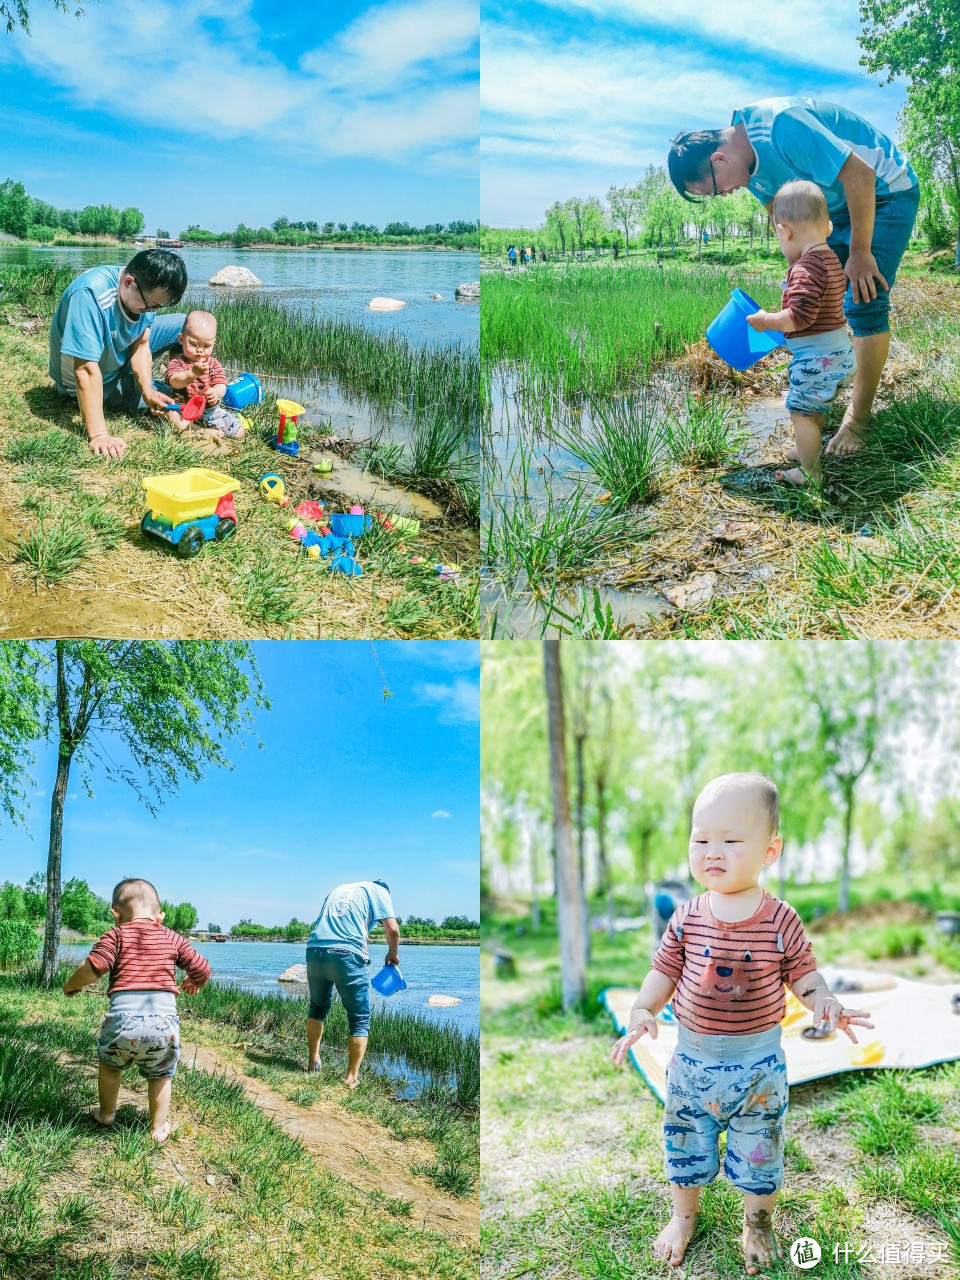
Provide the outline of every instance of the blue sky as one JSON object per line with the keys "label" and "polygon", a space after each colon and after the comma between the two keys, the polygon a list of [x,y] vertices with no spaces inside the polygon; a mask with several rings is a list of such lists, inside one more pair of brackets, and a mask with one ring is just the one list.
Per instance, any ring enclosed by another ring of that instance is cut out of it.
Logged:
{"label": "blue sky", "polygon": [[159,226],[174,233],[195,222],[212,229],[267,225],[282,213],[294,220],[426,223],[478,216],[478,7],[475,0],[380,0],[372,4],[288,0],[281,6],[261,0],[206,0],[198,7],[164,0],[91,0],[81,20],[56,11],[47,0],[31,0],[31,33],[0,34],[0,110],[4,120],[3,174],[23,181],[30,193],[63,208],[105,202],[142,208],[149,233]]}
{"label": "blue sky", "polygon": [[576,195],[604,195],[609,185],[635,181],[648,164],[664,165],[670,139],[681,129],[728,126],[733,109],[758,98],[786,95],[818,96],[847,105],[893,136],[904,89],[898,84],[882,87],[860,67],[858,0],[678,0],[484,0],[482,10],[481,121],[481,217],[492,226],[538,226],[552,201]]}
{"label": "blue sky", "polygon": [[[82,877],[105,898],[119,878],[132,875],[151,879],[166,900],[193,902],[204,925],[212,921],[227,928],[243,917],[265,924],[315,918],[326,892],[338,883],[367,878],[387,879],[399,916],[479,915],[479,665],[477,642],[378,642],[375,648],[393,696],[385,702],[373,652],[367,641],[259,642],[254,646],[272,710],[259,713],[256,731],[265,748],[230,746],[235,771],[211,770],[200,784],[187,784],[151,817],[128,786],[93,775],[94,801],[85,796],[78,772],[72,775],[64,823],[63,877]],[[0,878],[22,883],[45,864],[54,752],[44,749],[31,772],[36,782],[28,824],[33,840],[21,829],[0,825]]]}

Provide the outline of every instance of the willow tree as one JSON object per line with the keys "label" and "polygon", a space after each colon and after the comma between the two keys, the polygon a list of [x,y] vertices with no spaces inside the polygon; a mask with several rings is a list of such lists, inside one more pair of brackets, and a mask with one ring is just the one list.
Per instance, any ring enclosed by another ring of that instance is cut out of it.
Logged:
{"label": "willow tree", "polygon": [[[233,768],[225,752],[226,742],[252,727],[254,707],[268,707],[249,645],[240,642],[82,641],[61,640],[42,648],[46,661],[45,701],[49,729],[57,747],[56,775],[51,798],[46,887],[47,895],[42,977],[45,985],[51,985],[58,971],[62,912],[61,876],[64,808],[72,767],[78,765],[89,795],[91,769],[99,764],[108,778],[128,783],[151,814],[184,781],[199,782],[209,767]],[[124,748],[129,761],[115,762],[110,749]]]}

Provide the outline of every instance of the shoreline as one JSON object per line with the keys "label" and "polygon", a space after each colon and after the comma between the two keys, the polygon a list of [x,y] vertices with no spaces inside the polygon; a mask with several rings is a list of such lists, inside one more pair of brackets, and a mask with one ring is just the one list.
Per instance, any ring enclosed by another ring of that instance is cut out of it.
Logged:
{"label": "shoreline", "polygon": [[[417,251],[447,253],[480,253],[480,246],[453,246],[429,244],[367,244],[352,242],[348,243],[296,245],[261,243],[239,246],[228,243],[208,243],[185,241],[182,247],[188,249],[231,250],[236,253],[276,251],[308,252],[313,251],[389,251],[406,252]],[[28,249],[60,249],[71,248],[114,249],[129,249],[137,247],[135,242],[98,240],[84,241],[39,242],[30,240],[9,239],[0,241],[0,249],[4,246]],[[145,248],[154,247],[144,243],[140,247]]]}

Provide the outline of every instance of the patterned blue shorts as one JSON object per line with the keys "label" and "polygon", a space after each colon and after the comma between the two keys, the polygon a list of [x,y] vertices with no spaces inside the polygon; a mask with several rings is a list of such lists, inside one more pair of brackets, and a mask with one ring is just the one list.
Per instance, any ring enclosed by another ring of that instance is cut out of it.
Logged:
{"label": "patterned blue shorts", "polygon": [[175,1014],[157,1013],[137,1014],[125,1012],[111,1012],[106,1015],[98,1039],[98,1060],[105,1065],[120,1070],[136,1066],[143,1078],[150,1079],[174,1076],[179,1058],[179,1017]]}
{"label": "patterned blue shorts", "polygon": [[792,357],[789,367],[789,387],[786,399],[786,409],[805,415],[822,414],[834,400],[840,389],[850,385],[856,369],[856,360],[847,331],[845,329],[806,338],[786,339]]}
{"label": "patterned blue shorts", "polygon": [[684,1187],[710,1184],[719,1172],[719,1133],[726,1128],[727,1142],[724,1171],[728,1180],[741,1191],[763,1196],[778,1190],[783,1184],[783,1130],[789,1095],[779,1025],[768,1031],[751,1035],[701,1035],[680,1026],[676,1050],[668,1065],[665,1117],[665,1170],[668,1180]]}

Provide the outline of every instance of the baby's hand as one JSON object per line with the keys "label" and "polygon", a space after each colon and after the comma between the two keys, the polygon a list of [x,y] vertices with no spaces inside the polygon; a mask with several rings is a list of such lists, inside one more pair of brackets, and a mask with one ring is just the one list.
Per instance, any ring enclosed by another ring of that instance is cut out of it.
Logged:
{"label": "baby's hand", "polygon": [[186,975],[179,986],[179,992],[184,995],[193,995],[199,992],[201,984],[190,978]]}
{"label": "baby's hand", "polygon": [[762,332],[766,330],[768,313],[762,309],[746,317],[747,323],[756,331]]}
{"label": "baby's hand", "polygon": [[217,384],[206,389],[204,393],[207,405],[212,405],[220,403],[225,393],[226,388],[224,384]]}
{"label": "baby's hand", "polygon": [[850,1027],[855,1025],[873,1029],[873,1024],[866,1020],[871,1016],[868,1012],[849,1009],[844,1009],[836,997],[827,992],[817,995],[813,1012],[814,1025],[819,1027],[827,1022],[831,1031],[841,1030],[855,1043],[859,1042]]}
{"label": "baby's hand", "polygon": [[200,356],[192,363],[192,371],[197,378],[201,378],[206,374],[208,367],[208,357]]}
{"label": "baby's hand", "polygon": [[626,1034],[618,1040],[611,1051],[610,1058],[615,1065],[622,1066],[631,1047],[640,1040],[645,1032],[649,1034],[653,1040],[658,1037],[658,1029],[655,1016],[648,1011],[642,1010],[638,1012],[643,1016],[633,1019],[633,1024]]}

